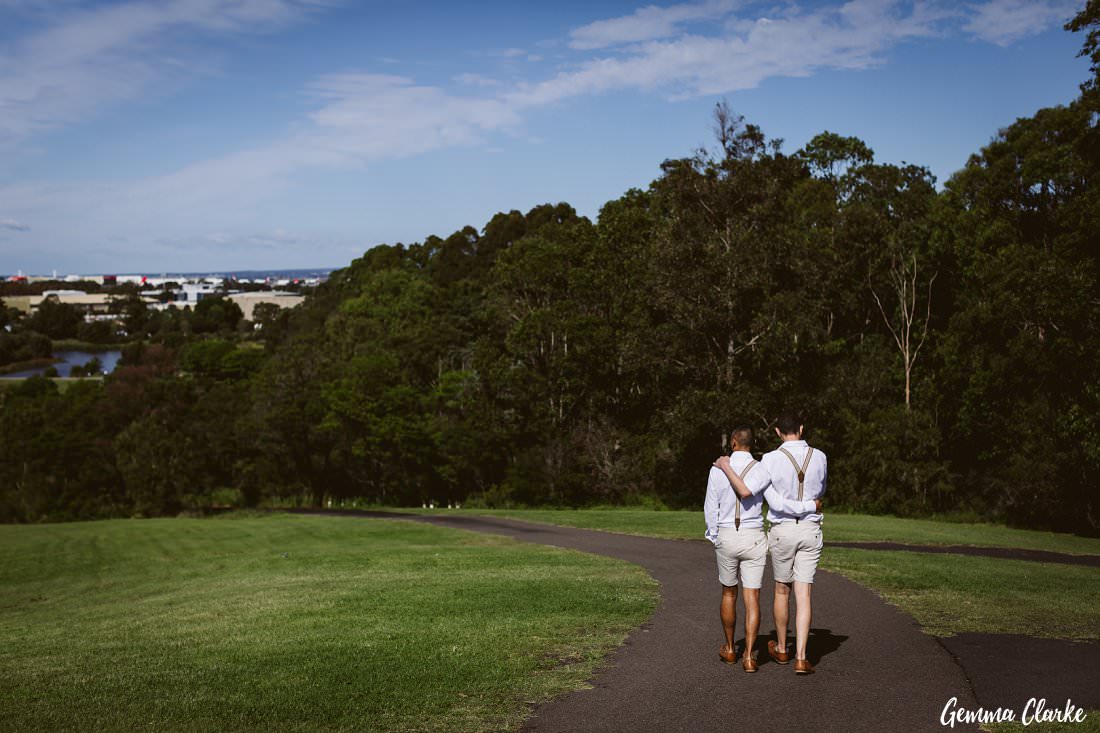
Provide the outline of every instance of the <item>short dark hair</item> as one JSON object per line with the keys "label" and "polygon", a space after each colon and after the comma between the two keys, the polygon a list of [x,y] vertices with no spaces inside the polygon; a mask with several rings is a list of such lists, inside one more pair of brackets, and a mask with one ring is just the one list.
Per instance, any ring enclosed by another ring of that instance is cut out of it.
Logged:
{"label": "short dark hair", "polygon": [[752,427],[747,424],[739,424],[734,426],[730,433],[731,438],[735,440],[740,446],[751,447],[754,436]]}
{"label": "short dark hair", "polygon": [[781,412],[776,421],[776,426],[782,434],[787,435],[797,434],[799,430],[804,424],[803,420],[800,413],[792,409],[788,409]]}

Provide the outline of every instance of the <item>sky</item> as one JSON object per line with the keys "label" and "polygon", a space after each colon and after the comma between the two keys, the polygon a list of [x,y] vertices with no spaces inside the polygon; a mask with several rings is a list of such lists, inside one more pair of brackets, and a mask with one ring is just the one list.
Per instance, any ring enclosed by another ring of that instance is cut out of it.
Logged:
{"label": "sky", "polygon": [[865,140],[880,162],[926,165],[942,184],[1002,128],[1040,108],[1070,102],[1087,76],[1087,61],[1077,57],[1082,38],[1061,29],[1084,1],[1034,0],[804,2],[727,0],[658,4],[605,0],[548,3],[332,0],[186,0],[107,2],[68,0],[0,0],[0,274],[107,274],[341,267],[377,243],[411,243],[472,225],[480,230],[494,213],[564,201],[595,220],[603,204],[656,179],[663,159],[685,157],[713,141],[712,110],[721,100],[792,153],[825,129]]}

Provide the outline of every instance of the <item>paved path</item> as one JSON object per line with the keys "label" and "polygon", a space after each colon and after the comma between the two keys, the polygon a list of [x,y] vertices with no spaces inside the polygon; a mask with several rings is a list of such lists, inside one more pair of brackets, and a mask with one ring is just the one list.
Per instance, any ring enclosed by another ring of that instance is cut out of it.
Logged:
{"label": "paved path", "polygon": [[[815,615],[808,653],[818,672],[805,678],[794,675],[792,667],[772,664],[763,648],[772,632],[770,577],[766,575],[762,603],[759,673],[751,675],[719,661],[717,653],[722,640],[718,609],[720,595],[713,552],[706,543],[656,539],[486,517],[389,515],[375,512],[373,516],[408,519],[461,529],[499,534],[530,542],[580,550],[622,559],[642,566],[661,584],[661,601],[653,616],[611,655],[588,689],[571,693],[535,709],[525,729],[536,733],[686,731],[701,733],[737,730],[785,733],[804,730],[831,733],[944,731],[939,718],[949,698],[957,697],[959,707],[978,708],[971,685],[962,669],[936,640],[922,633],[912,618],[890,606],[868,590],[835,574],[819,571],[814,590]],[[954,730],[973,730],[960,724]]]}

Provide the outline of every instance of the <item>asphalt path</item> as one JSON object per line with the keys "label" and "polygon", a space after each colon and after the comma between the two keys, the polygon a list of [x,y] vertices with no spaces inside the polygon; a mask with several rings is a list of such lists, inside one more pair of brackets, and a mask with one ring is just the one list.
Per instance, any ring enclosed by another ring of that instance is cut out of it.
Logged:
{"label": "asphalt path", "polygon": [[[914,620],[866,589],[838,575],[819,570],[813,590],[814,618],[807,653],[817,672],[808,676],[795,676],[792,665],[778,666],[767,657],[766,640],[773,637],[771,578],[766,574],[761,600],[762,614],[758,643],[759,673],[746,675],[738,665],[725,665],[717,657],[722,638],[719,610],[720,590],[713,551],[707,543],[657,539],[486,517],[460,516],[422,516],[356,512],[347,514],[419,521],[447,527],[503,535],[524,541],[605,555],[641,565],[661,584],[661,602],[651,618],[612,653],[586,689],[571,693],[534,708],[524,730],[538,733],[682,731],[727,733],[734,729],[788,733],[799,730],[854,733],[892,731],[944,731],[940,716],[953,697],[956,709],[976,710],[978,705],[971,683],[951,654],[933,638],[922,633]],[[953,730],[977,730],[972,726],[959,724]],[[742,626],[740,601],[738,627]]]}

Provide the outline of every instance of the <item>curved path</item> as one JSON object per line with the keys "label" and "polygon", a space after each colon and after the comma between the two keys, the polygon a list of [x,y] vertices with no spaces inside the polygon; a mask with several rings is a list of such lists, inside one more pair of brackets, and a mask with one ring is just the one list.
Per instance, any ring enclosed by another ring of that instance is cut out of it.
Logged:
{"label": "curved path", "polygon": [[[650,619],[613,652],[589,689],[570,693],[534,709],[525,729],[539,733],[683,731],[728,733],[736,729],[765,732],[818,731],[830,732],[944,731],[939,719],[947,701],[955,696],[959,707],[974,710],[979,706],[964,671],[934,638],[924,635],[912,618],[888,605],[870,591],[836,574],[820,571],[814,589],[815,615],[808,652],[818,672],[805,678],[794,675],[792,665],[778,666],[769,660],[763,646],[772,634],[770,576],[765,577],[760,638],[760,671],[745,675],[738,666],[723,665],[716,655],[722,640],[718,615],[719,591],[713,552],[706,543],[656,539],[485,517],[400,515],[383,513],[347,512],[351,514],[426,522],[447,527],[506,535],[519,540],[579,550],[621,559],[643,566],[661,585],[661,602]],[[958,724],[953,730],[975,730]]]}

